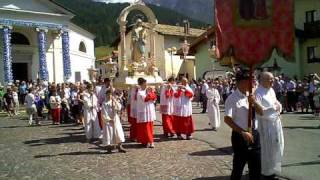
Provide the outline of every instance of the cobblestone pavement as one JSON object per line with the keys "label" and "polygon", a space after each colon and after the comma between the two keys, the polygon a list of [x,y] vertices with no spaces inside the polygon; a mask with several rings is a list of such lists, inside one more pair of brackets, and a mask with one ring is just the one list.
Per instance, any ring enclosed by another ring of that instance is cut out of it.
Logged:
{"label": "cobblestone pavement", "polygon": [[[129,151],[125,154],[121,154],[117,153],[109,154],[97,144],[90,144],[86,143],[82,127],[71,124],[67,124],[58,126],[51,125],[49,121],[42,122],[42,126],[36,126],[28,127],[26,118],[20,117],[12,118],[6,117],[2,114],[0,118],[0,179],[147,179],[171,179],[175,180],[182,179],[213,179],[220,180],[227,179],[231,169],[231,156],[211,147],[207,143],[196,140],[186,141],[168,140],[161,138],[161,126],[158,121],[155,124],[155,134],[156,148],[152,149],[143,148],[139,145],[134,143],[126,143],[125,146]],[[210,157],[206,154],[210,150]],[[127,126],[123,127],[128,130]]]}

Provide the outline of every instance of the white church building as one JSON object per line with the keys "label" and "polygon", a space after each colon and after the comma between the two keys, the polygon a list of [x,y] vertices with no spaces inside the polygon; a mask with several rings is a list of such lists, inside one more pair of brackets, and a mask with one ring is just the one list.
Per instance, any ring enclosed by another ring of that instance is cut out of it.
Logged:
{"label": "white church building", "polygon": [[2,60],[0,62],[0,80],[1,84],[7,84],[17,80],[34,80],[38,79],[47,81],[60,83],[65,81],[72,82],[85,80],[89,80],[88,69],[94,66],[95,59],[94,50],[94,40],[95,36],[89,32],[72,23],[71,20],[75,15],[71,12],[63,7],[49,0],[0,0],[0,56]]}

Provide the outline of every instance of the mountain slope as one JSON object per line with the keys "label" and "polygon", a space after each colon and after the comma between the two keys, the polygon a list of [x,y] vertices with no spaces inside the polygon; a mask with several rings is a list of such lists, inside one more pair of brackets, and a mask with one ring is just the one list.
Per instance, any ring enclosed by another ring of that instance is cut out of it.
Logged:
{"label": "mountain slope", "polygon": [[214,0],[143,0],[145,3],[150,4],[156,5],[162,7],[168,8],[176,11],[180,13],[188,16],[206,23],[211,24],[213,23],[214,5]]}
{"label": "mountain slope", "polygon": [[[105,45],[109,45],[116,39],[119,34],[119,27],[116,21],[122,9],[130,5],[127,3],[113,3],[105,4],[107,3],[94,2],[91,0],[55,0],[56,2],[73,11],[76,15],[72,21],[76,24],[82,27],[92,33],[96,35],[95,44],[96,47]],[[154,5],[148,5],[154,12],[160,24],[167,24],[174,25],[178,23],[182,24],[181,23],[183,19],[189,19],[192,27],[200,28],[205,26],[205,24],[201,22],[190,18],[175,11],[165,8]],[[129,18],[133,16],[136,12],[130,13]]]}

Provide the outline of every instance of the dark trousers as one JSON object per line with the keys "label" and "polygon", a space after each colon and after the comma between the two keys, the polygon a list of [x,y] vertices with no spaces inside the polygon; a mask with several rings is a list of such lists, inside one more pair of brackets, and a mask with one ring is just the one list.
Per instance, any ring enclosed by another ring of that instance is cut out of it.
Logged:
{"label": "dark trousers", "polygon": [[203,95],[202,93],[203,98],[202,96],[202,106],[203,108],[202,113],[206,113],[207,109],[207,100],[208,100],[206,96],[207,95]]}
{"label": "dark trousers", "polygon": [[315,107],[313,97],[314,97],[314,93],[309,93],[308,100],[309,98],[310,107],[312,111],[313,113],[315,109]]}
{"label": "dark trousers", "polygon": [[288,109],[286,110],[290,112],[291,111],[295,111],[296,109],[296,99],[295,92],[291,91],[289,91],[288,90],[287,95]]}
{"label": "dark trousers", "polygon": [[222,94],[223,102],[225,102],[228,96],[228,94]]}
{"label": "dark trousers", "polygon": [[249,173],[249,179],[252,180],[259,180],[261,175],[261,160],[260,141],[259,134],[257,131],[253,131],[254,143],[249,146],[248,144],[242,136],[242,135],[238,133],[233,131],[232,134],[232,146],[234,154],[233,159],[233,168],[231,176],[231,180],[241,180],[242,174],[246,163],[248,163]]}

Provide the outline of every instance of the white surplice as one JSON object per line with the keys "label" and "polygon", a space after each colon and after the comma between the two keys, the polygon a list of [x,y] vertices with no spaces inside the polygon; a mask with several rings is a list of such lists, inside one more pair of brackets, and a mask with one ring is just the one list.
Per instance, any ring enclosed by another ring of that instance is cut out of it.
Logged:
{"label": "white surplice", "polygon": [[257,101],[263,108],[263,115],[261,116],[256,113],[256,117],[259,121],[258,130],[260,134],[261,150],[261,162],[262,174],[267,176],[275,174],[279,174],[281,171],[281,163],[283,154],[284,146],[284,142],[282,126],[280,118],[281,104],[277,101],[275,93],[272,88],[268,89],[261,86],[259,86],[255,93]]}
{"label": "white surplice", "polygon": [[98,114],[97,116],[98,106],[98,99],[96,95],[94,94],[90,95],[89,93],[84,93],[84,120],[85,132],[87,139],[98,138],[99,138],[101,134],[101,130],[99,125]]}
{"label": "white surplice", "polygon": [[[124,132],[122,126],[119,115],[116,113],[121,111],[121,105],[118,101],[114,101],[110,100],[108,101],[103,103],[102,106],[102,117],[104,122],[103,131],[103,144],[106,145],[118,144],[124,142],[125,140]],[[112,107],[112,103],[113,101],[113,105]]]}
{"label": "white surplice", "polygon": [[[174,110],[174,105],[173,96],[171,97],[166,97],[166,92],[169,91],[170,91],[167,86],[168,85],[163,85],[165,86],[162,86],[160,94],[160,108],[161,114],[170,115],[172,115]],[[172,89],[171,88],[173,94],[174,92],[173,87]]]}
{"label": "white surplice", "polygon": [[206,95],[208,99],[207,104],[207,109],[208,117],[210,122],[210,126],[213,128],[219,128],[220,126],[220,108],[219,110],[220,95],[217,89],[213,88],[209,88],[206,92]]}
{"label": "white surplice", "polygon": [[156,120],[155,106],[153,101],[149,101],[145,102],[145,98],[147,97],[147,93],[146,90],[139,89],[137,93],[137,107],[136,105],[137,111],[137,123],[141,123],[152,122],[155,120]]}
{"label": "white surplice", "polygon": [[130,91],[130,114],[131,118],[137,118],[137,99],[136,101],[137,95],[138,87],[132,87]]}
{"label": "white surplice", "polygon": [[[185,95],[186,91],[187,91],[193,95],[194,97],[194,93],[191,88],[190,88],[188,84],[185,88],[186,89],[182,89],[182,95],[179,97],[178,98],[176,97],[173,98],[174,107],[174,111],[173,113],[175,116],[186,117],[192,116],[192,100],[193,98],[188,97]],[[176,92],[178,91],[177,89]]]}

